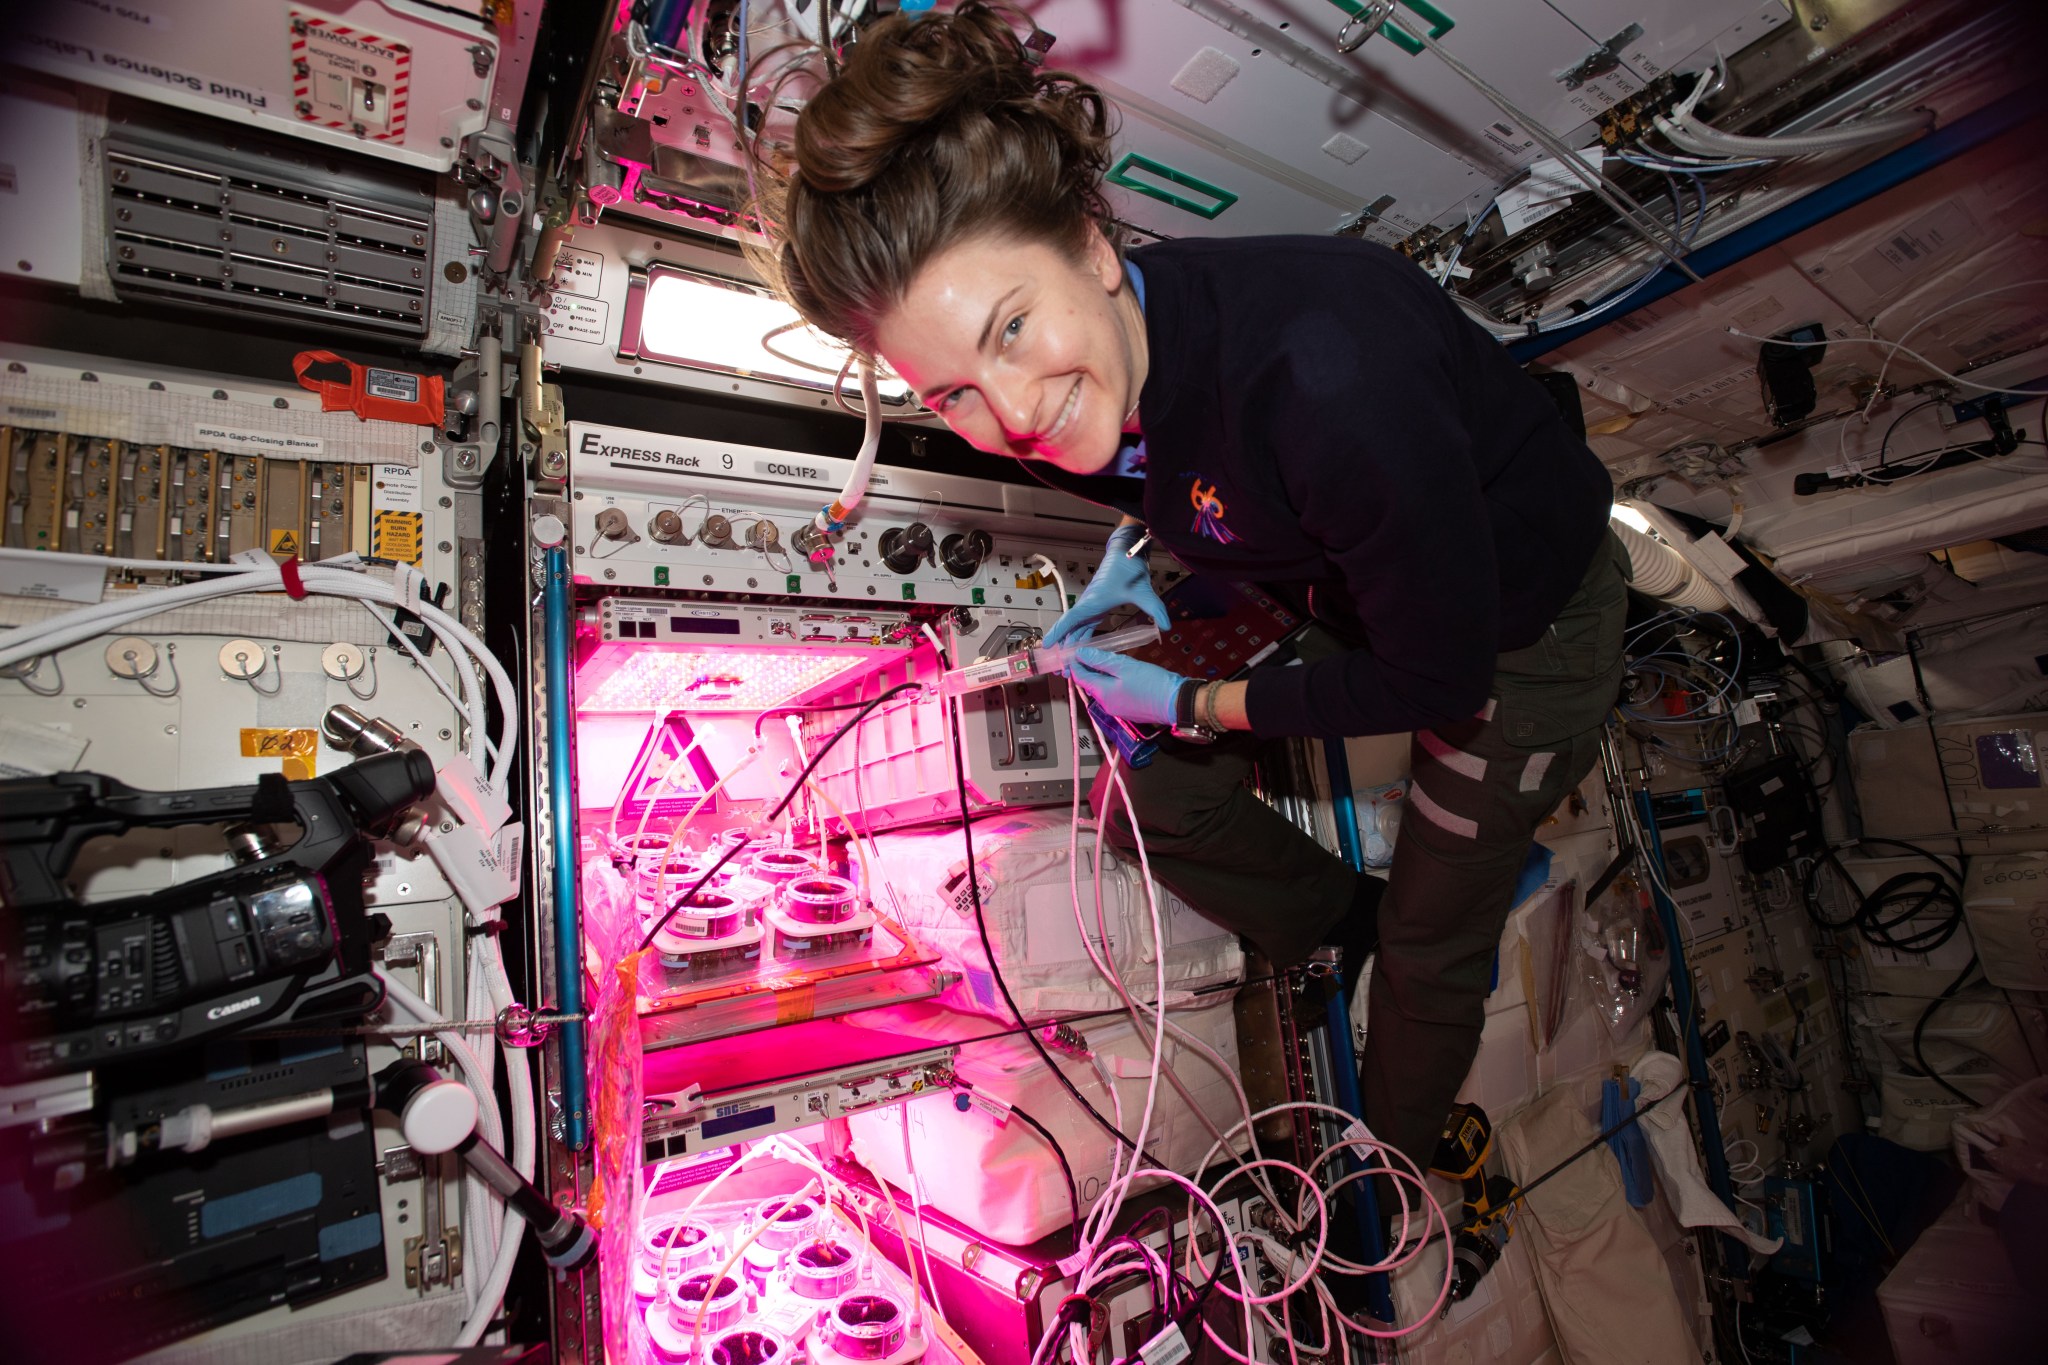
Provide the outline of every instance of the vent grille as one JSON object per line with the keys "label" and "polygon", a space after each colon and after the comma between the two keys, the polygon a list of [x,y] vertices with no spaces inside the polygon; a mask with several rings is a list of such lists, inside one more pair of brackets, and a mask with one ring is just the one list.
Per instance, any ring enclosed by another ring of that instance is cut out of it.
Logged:
{"label": "vent grille", "polygon": [[152,998],[160,1001],[174,998],[183,992],[186,983],[180,966],[174,932],[168,920],[158,919],[152,927],[152,939],[150,947],[150,965]]}
{"label": "vent grille", "polygon": [[427,334],[433,223],[430,215],[352,200],[255,169],[210,166],[197,157],[169,156],[110,143],[104,155],[108,268],[118,292],[177,297],[193,303],[300,318],[317,317],[342,326],[409,338]]}

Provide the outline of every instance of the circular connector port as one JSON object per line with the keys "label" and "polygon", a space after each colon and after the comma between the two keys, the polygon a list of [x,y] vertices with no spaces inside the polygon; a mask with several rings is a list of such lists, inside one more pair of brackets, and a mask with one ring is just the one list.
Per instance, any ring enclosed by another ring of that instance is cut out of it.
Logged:
{"label": "circular connector port", "polygon": [[964,579],[975,575],[993,548],[992,538],[987,531],[977,529],[948,536],[941,543],[939,554],[941,565],[951,576]]}

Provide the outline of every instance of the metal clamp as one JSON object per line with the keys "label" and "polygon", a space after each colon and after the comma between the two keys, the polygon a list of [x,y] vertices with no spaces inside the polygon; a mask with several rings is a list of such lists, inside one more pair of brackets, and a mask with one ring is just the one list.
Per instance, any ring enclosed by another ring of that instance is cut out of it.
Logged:
{"label": "metal clamp", "polygon": [[555,1025],[588,1020],[584,1013],[541,1012],[516,1002],[501,1010],[494,1023],[494,1030],[500,1042],[507,1047],[528,1048],[542,1045]]}
{"label": "metal clamp", "polygon": [[1352,16],[1340,30],[1335,41],[1335,51],[1341,55],[1347,55],[1355,51],[1381,30],[1393,13],[1396,0],[1364,0],[1364,7]]}

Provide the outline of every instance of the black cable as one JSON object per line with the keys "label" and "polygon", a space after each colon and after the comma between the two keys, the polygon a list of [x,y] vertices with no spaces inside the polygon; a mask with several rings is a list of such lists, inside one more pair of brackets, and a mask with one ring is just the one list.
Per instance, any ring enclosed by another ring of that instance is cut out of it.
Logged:
{"label": "black cable", "polygon": [[[1857,893],[1854,908],[1842,919],[1827,918],[1817,895],[1820,870],[1826,865],[1851,886],[1856,885],[1839,859],[1838,849],[1830,848],[1810,865],[1802,882],[1802,897],[1808,917],[1816,927],[1828,930],[1855,929],[1869,944],[1902,952],[1929,953],[1943,946],[1963,927],[1962,870],[1918,845],[1895,839],[1869,838],[1856,841],[1856,846],[1877,845],[1901,848],[1934,865],[1936,872],[1919,871],[1896,874],[1867,894]],[[1900,932],[1938,907],[1942,916],[1934,923]]]}
{"label": "black cable", "polygon": [[1509,1207],[1526,1199],[1527,1195],[1619,1133],[1633,1125],[1666,1100],[1688,1089],[1691,1083],[1681,1081],[1664,1094],[1637,1108],[1629,1115],[1598,1134],[1579,1149],[1561,1160],[1526,1184],[1517,1186],[1513,1194],[1502,1207]]}
{"label": "black cable", "polygon": [[[1077,1183],[1067,1156],[1055,1136],[1042,1124],[1019,1106],[1002,1101],[1012,1116],[1019,1118],[1039,1136],[1052,1151],[1063,1174],[1068,1194],[1072,1221],[1078,1239],[1083,1216]],[[959,1089],[972,1093],[975,1087],[956,1076],[953,1083]]]}
{"label": "black cable", "polygon": [[707,883],[737,854],[752,843],[751,836],[743,836],[729,847],[707,871],[683,893],[674,899],[669,909],[648,932],[640,947],[641,952],[651,946],[653,939],[683,905],[689,903],[698,891]]}
{"label": "black cable", "polygon": [[[1887,427],[1881,439],[1877,472],[1888,468],[1888,447],[1894,433],[1903,421],[1915,413],[1931,406],[1936,406],[1949,400],[1937,397],[1924,400],[1902,411]],[[1945,446],[1921,451],[1912,455],[1902,456],[1903,461],[1946,452],[1950,449],[1968,450],[1969,446]],[[2044,434],[2048,434],[2048,400],[2044,400],[2043,422]],[[1897,479],[1879,479],[1873,478],[1873,482],[1884,483],[1895,482]],[[2041,444],[2041,442],[2021,439],[2016,444]],[[1914,470],[1901,478],[1923,471]]]}
{"label": "black cable", "polygon": [[1925,1075],[1971,1108],[1979,1107],[1980,1101],[1957,1088],[1927,1063],[1923,1048],[1924,1032],[1937,1010],[1957,993],[1979,969],[1979,958],[1974,952],[1963,970],[1923,1011],[1914,1028],[1913,1045],[1915,1059]]}
{"label": "black cable", "polygon": [[[1810,760],[1797,744],[1788,743],[1787,748],[1800,763],[1803,773],[1817,796],[1832,786],[1836,778],[1838,765],[1834,751],[1825,733],[1817,728],[1781,719],[1771,722],[1777,730],[1785,734],[1811,736],[1816,746],[1815,754]],[[1824,761],[1830,765],[1826,782],[1814,781],[1814,773]]]}
{"label": "black cable", "polygon": [[[1968,463],[1983,462],[2011,452],[1994,448],[1989,440],[1966,444],[1923,449],[1901,457],[1902,461],[1938,457],[1952,453],[1969,456],[1967,460],[1944,465],[1929,459],[1927,463],[1901,469],[1895,474],[1884,475],[1879,469],[1860,476],[1865,484],[1882,487]],[[2045,444],[2038,440],[2022,439],[2014,442],[2014,447]]]}
{"label": "black cable", "polygon": [[[859,712],[830,736],[797,776],[789,789],[764,818],[764,823],[772,823],[801,791],[811,774],[839,741],[856,727],[877,707],[894,696],[922,689],[918,683],[905,682],[883,692],[870,702],[863,704]],[[751,841],[744,838],[730,848],[684,893],[673,901],[667,910],[649,930],[639,948],[642,952],[651,946],[654,938],[686,903],[736,854]]]}
{"label": "black cable", "polygon": [[1924,400],[1904,410],[1887,426],[1880,443],[1879,460],[1878,469],[1884,469],[1888,463],[1888,446],[1897,427],[1908,417],[1931,406],[1936,406],[1944,400],[1938,398]]}
{"label": "black cable", "polygon": [[1176,1264],[1177,1250],[1173,1230],[1173,1217],[1170,1207],[1158,1206],[1147,1211],[1132,1225],[1127,1235],[1142,1239],[1146,1225],[1152,1221],[1155,1216],[1161,1219],[1161,1229],[1166,1241],[1166,1263],[1170,1269]]}
{"label": "black cable", "polygon": [[[1831,848],[1809,868],[1801,889],[1808,917],[1819,928],[1834,931],[1852,928],[1872,945],[1915,954],[1930,953],[1948,943],[1963,926],[1963,869],[1914,843],[1897,839],[1869,838],[1857,841],[1857,846],[1872,845],[1900,848],[1932,864],[1939,871],[1900,873],[1861,897],[1846,919],[1830,920],[1822,913],[1816,893],[1818,871],[1825,863],[1853,885],[1835,850]],[[1949,1082],[1928,1063],[1923,1050],[1924,1031],[1939,1008],[1953,998],[1979,969],[1979,959],[1974,952],[1962,971],[1922,1012],[1913,1031],[1913,1055],[1923,1074],[1964,1103],[1975,1107],[1979,1102]],[[1900,934],[1901,926],[1912,924],[1937,906],[1944,912],[1940,921]]]}
{"label": "black cable", "polygon": [[964,738],[958,697],[948,703],[955,773],[969,889],[977,933],[995,985],[1032,1048],[1077,1105],[1112,1139],[1155,1167],[1169,1170],[1156,1156],[1142,1150],[1110,1120],[1100,1113],[1055,1061],[1038,1035],[1037,1027],[1023,1014],[1004,978],[988,932],[972,842],[971,823],[972,810],[964,772]]}
{"label": "black cable", "polygon": [[760,712],[755,721],[754,732],[756,738],[762,737],[762,723],[770,716],[786,714],[806,714],[829,713],[857,709],[867,704],[859,701],[804,705],[788,705],[772,707]]}

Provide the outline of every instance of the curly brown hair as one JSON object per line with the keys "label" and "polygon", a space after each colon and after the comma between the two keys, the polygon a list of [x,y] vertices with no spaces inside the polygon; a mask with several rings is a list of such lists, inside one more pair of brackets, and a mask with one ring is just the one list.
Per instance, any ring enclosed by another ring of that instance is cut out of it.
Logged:
{"label": "curly brown hair", "polygon": [[879,319],[902,299],[920,268],[951,245],[985,234],[1055,244],[1080,259],[1093,229],[1116,241],[1103,185],[1112,137],[1107,100],[1072,73],[1042,69],[1018,35],[1021,15],[975,0],[950,13],[918,19],[898,14],[867,29],[839,72],[813,95],[797,118],[793,142],[765,188],[760,220],[773,225],[763,273],[812,325],[870,355]]}

